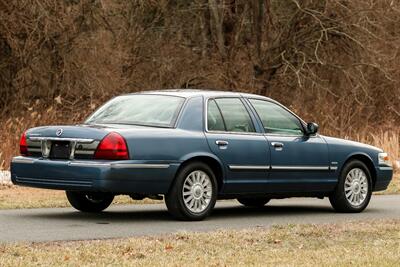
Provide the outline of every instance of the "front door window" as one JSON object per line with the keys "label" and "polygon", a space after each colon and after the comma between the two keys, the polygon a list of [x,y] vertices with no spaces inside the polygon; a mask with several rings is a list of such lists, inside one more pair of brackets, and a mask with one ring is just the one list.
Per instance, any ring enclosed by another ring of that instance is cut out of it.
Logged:
{"label": "front door window", "polygon": [[259,116],[264,128],[266,133],[271,134],[294,135],[303,135],[303,128],[298,118],[282,107],[274,103],[268,101],[253,99],[249,99],[250,103],[252,104]]}

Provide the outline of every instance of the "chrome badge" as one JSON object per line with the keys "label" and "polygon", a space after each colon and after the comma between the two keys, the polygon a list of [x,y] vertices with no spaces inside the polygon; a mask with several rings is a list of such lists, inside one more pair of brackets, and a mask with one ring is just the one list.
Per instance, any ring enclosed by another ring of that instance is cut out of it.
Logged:
{"label": "chrome badge", "polygon": [[63,131],[63,129],[61,128],[59,129],[57,129],[56,132],[56,136],[58,136],[58,137],[62,135]]}

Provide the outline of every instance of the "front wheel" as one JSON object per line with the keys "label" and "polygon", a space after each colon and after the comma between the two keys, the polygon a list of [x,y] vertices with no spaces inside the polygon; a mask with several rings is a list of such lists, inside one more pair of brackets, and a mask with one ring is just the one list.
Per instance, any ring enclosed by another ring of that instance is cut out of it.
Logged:
{"label": "front wheel", "polygon": [[330,202],[333,207],[337,212],[354,213],[360,212],[364,210],[368,205],[372,194],[372,190],[371,175],[367,166],[362,162],[358,160],[353,160],[345,165],[340,176],[338,184],[334,192],[329,198]]}
{"label": "front wheel", "polygon": [[169,212],[177,219],[184,220],[198,221],[203,219],[209,215],[215,205],[217,197],[217,185],[215,175],[208,165],[201,162],[194,162],[185,166],[179,171],[173,184],[165,197],[165,202]]}
{"label": "front wheel", "polygon": [[66,191],[66,195],[69,202],[74,208],[80,211],[85,212],[100,212],[109,207],[112,202],[114,198],[114,195],[105,193],[87,193],[71,191]]}

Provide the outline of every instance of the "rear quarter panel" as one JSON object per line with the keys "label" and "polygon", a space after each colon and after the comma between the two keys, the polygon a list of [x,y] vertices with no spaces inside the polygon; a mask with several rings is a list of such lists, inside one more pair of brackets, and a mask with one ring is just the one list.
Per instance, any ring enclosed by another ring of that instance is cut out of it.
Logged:
{"label": "rear quarter panel", "polygon": [[124,129],[119,131],[125,138],[129,147],[130,157],[135,160],[150,160],[180,163],[192,157],[202,155],[212,155],[205,137],[203,129],[203,97],[199,96],[188,99],[185,104],[178,119],[176,128],[147,128]]}

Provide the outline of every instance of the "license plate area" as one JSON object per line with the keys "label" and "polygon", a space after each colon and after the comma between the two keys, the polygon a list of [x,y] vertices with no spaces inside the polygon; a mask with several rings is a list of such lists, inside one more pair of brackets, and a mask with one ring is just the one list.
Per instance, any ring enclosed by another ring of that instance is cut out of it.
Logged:
{"label": "license plate area", "polygon": [[70,158],[71,148],[71,143],[68,141],[52,141],[51,148],[49,156],[49,158],[54,159],[68,159]]}

